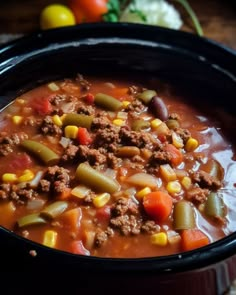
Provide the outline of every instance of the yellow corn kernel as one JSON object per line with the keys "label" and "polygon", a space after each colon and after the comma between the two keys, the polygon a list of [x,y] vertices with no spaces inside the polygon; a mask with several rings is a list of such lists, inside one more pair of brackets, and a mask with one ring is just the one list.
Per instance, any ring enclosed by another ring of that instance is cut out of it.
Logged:
{"label": "yellow corn kernel", "polygon": [[142,198],[146,195],[151,192],[151,189],[148,187],[146,187],[142,189],[136,193],[136,195],[138,198]]}
{"label": "yellow corn kernel", "polygon": [[17,181],[17,177],[16,174],[10,173],[6,173],[2,175],[2,181],[6,183],[12,183]]}
{"label": "yellow corn kernel", "polygon": [[192,184],[191,178],[187,176],[185,176],[181,181],[182,186],[187,190],[190,189],[190,188]]}
{"label": "yellow corn kernel", "polygon": [[123,126],[125,123],[125,121],[120,119],[114,119],[113,122],[114,125],[119,126]]}
{"label": "yellow corn kernel", "polygon": [[161,232],[159,233],[158,233],[151,235],[151,243],[155,245],[162,246],[166,246],[168,242],[168,238],[166,234],[167,233]]}
{"label": "yellow corn kernel", "polygon": [[160,124],[161,126],[162,121],[159,119],[155,119],[150,122],[151,126],[152,129],[156,129]]}
{"label": "yellow corn kernel", "polygon": [[199,144],[197,140],[191,137],[190,137],[186,143],[185,148],[185,150],[189,152],[193,151],[197,148]]}
{"label": "yellow corn kernel", "polygon": [[77,138],[78,131],[78,127],[77,126],[69,125],[67,126],[66,126],[64,130],[65,134],[65,137],[74,139]]}
{"label": "yellow corn kernel", "polygon": [[12,117],[13,123],[17,125],[21,123],[23,119],[23,117],[21,116],[16,115]]}
{"label": "yellow corn kernel", "polygon": [[168,182],[168,183],[166,188],[169,193],[172,194],[180,193],[182,188],[181,189],[181,184],[177,181],[172,181]]}
{"label": "yellow corn kernel", "polygon": [[54,124],[60,127],[61,127],[63,123],[62,122],[61,118],[57,115],[54,115],[52,118]]}
{"label": "yellow corn kernel", "polygon": [[108,193],[103,193],[98,195],[93,199],[93,203],[95,207],[100,208],[107,204],[110,199],[110,194]]}
{"label": "yellow corn kernel", "polygon": [[48,230],[46,231],[45,231],[43,239],[43,245],[47,246],[48,247],[54,248],[56,246],[57,238],[57,232],[52,230]]}
{"label": "yellow corn kernel", "polygon": [[131,103],[128,101],[124,100],[122,103],[123,107],[125,108]]}
{"label": "yellow corn kernel", "polygon": [[183,148],[184,144],[182,139],[177,133],[173,132],[172,135],[172,141],[173,145],[177,148]]}
{"label": "yellow corn kernel", "polygon": [[17,180],[19,181],[17,182],[27,182],[31,181],[34,177],[35,176],[33,172],[32,171],[27,169],[28,170],[25,170],[21,176],[19,176]]}
{"label": "yellow corn kernel", "polygon": [[168,182],[169,181],[177,180],[176,179],[177,177],[175,172],[169,164],[162,164],[164,165],[160,165],[160,175],[164,180]]}

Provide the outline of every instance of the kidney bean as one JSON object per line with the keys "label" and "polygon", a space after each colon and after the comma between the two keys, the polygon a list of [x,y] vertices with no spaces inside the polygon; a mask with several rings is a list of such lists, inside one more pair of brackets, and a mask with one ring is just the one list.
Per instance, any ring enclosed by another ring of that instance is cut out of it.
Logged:
{"label": "kidney bean", "polygon": [[149,110],[158,118],[163,121],[165,121],[167,120],[169,116],[167,108],[165,104],[161,98],[157,96],[154,96],[151,100],[149,104]]}

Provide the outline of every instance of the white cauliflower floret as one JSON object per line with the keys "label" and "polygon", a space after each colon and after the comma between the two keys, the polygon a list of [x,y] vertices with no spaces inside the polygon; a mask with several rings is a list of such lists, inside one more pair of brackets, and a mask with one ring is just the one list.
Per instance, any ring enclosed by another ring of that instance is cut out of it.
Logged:
{"label": "white cauliflower floret", "polygon": [[175,29],[179,29],[183,23],[180,16],[179,12],[174,8],[174,6],[168,3],[164,0],[135,0],[125,9],[120,18],[120,22],[126,22],[141,23],[160,26]]}

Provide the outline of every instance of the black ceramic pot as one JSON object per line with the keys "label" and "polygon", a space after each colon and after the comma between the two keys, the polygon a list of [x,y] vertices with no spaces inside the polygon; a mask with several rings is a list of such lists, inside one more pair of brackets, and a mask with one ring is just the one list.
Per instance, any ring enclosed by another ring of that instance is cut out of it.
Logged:
{"label": "black ceramic pot", "polygon": [[[236,53],[211,41],[186,33],[149,26],[120,24],[99,24],[95,25],[82,25],[39,33],[4,46],[0,48],[0,104],[1,108],[7,105],[17,95],[46,81],[71,76],[76,73],[99,75],[108,74],[112,76],[118,74],[146,76],[158,76],[192,93],[191,97],[202,97],[200,103],[219,106],[232,115],[236,115],[233,98],[236,92]],[[236,233],[201,249],[181,254],[155,258],[131,259],[106,259],[69,254],[64,252],[47,248],[17,236],[7,230],[0,228],[0,255],[2,263],[2,272],[14,271],[18,280],[18,288],[22,279],[35,284],[34,293],[50,294],[48,290],[64,290],[64,294],[78,294],[82,290],[88,293],[97,292],[119,294],[128,294],[148,292],[158,294],[222,294],[229,286],[231,282],[236,276]],[[39,280],[50,285],[45,293],[43,284],[38,284]],[[36,257],[30,256],[29,251],[34,249],[37,253]],[[41,275],[35,275],[39,269]],[[14,284],[7,287],[14,288]],[[27,290],[27,283],[23,289]],[[26,278],[24,271],[28,273]]]}

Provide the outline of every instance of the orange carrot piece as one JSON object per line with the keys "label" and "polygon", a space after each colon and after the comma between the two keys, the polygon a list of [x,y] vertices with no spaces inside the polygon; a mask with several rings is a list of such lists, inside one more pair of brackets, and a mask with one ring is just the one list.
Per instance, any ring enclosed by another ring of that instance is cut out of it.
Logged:
{"label": "orange carrot piece", "polygon": [[80,221],[82,217],[82,213],[81,208],[75,208],[67,211],[60,216],[59,219],[63,224],[66,227],[72,230],[73,232],[78,230],[78,229],[80,225]]}
{"label": "orange carrot piece", "polygon": [[181,241],[182,245],[182,249],[185,251],[189,251],[192,250],[208,245],[210,242],[208,238],[201,230],[197,229],[188,229],[182,231],[181,236],[182,240]]}
{"label": "orange carrot piece", "polygon": [[71,189],[70,188],[66,188],[65,190],[57,195],[57,198],[60,200],[64,200],[68,199],[71,195]]}
{"label": "orange carrot piece", "polygon": [[128,88],[113,88],[112,91],[112,96],[117,97],[115,98],[119,99],[123,96],[127,95],[128,93]]}
{"label": "orange carrot piece", "polygon": [[168,144],[165,148],[167,152],[169,152],[171,155],[171,162],[174,166],[178,166],[183,160],[183,156],[180,150],[175,147],[174,145],[170,144]]}
{"label": "orange carrot piece", "polygon": [[172,208],[173,202],[171,197],[168,193],[161,191],[157,191],[147,194],[143,199],[143,205],[146,212],[146,213],[156,221],[165,221],[169,216],[172,210]]}

